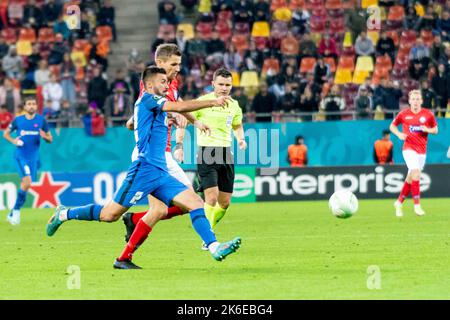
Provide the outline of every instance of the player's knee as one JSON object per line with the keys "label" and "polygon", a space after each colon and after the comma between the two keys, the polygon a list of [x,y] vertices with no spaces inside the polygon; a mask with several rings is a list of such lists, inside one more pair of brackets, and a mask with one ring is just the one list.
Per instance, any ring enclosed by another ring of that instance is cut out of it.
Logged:
{"label": "player's knee", "polygon": [[204,207],[204,203],[203,201],[198,195],[194,194],[191,201],[190,202],[188,209],[188,211],[191,211],[196,209],[203,208]]}
{"label": "player's knee", "polygon": [[218,203],[218,196],[214,194],[211,194],[206,197],[206,201],[209,205],[214,206]]}
{"label": "player's knee", "polygon": [[117,221],[120,217],[122,215],[118,214],[114,213],[116,212],[111,212],[106,210],[102,210],[100,216],[100,220],[104,222],[113,222]]}

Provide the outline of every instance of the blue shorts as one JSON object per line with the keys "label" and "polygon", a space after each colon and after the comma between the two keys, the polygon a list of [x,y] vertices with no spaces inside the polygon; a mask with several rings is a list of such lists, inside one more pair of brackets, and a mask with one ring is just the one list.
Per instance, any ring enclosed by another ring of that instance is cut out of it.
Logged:
{"label": "blue shorts", "polygon": [[37,179],[37,173],[41,165],[39,159],[26,159],[18,157],[15,157],[16,166],[21,179],[27,176],[31,177],[32,181],[36,181]]}
{"label": "blue shorts", "polygon": [[116,193],[114,197],[115,202],[125,207],[130,207],[136,204],[141,199],[150,194],[169,206],[175,196],[188,189],[186,186],[174,178],[166,171],[142,161],[138,160],[132,163],[129,169],[126,177],[121,186]]}

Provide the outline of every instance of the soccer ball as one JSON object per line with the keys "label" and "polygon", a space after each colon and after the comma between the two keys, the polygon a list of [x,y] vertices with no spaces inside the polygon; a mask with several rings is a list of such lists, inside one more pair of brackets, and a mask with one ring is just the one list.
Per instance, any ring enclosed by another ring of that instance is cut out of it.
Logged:
{"label": "soccer ball", "polygon": [[348,190],[339,190],[332,194],[329,200],[329,207],[333,215],[339,218],[345,219],[351,217],[357,212],[358,208],[358,200],[356,196],[352,192]]}

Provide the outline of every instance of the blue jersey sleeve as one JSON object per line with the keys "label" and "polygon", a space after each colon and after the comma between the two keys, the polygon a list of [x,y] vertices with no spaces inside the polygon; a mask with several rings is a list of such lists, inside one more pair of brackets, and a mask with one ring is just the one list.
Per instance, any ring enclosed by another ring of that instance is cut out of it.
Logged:
{"label": "blue jersey sleeve", "polygon": [[41,129],[45,132],[47,133],[49,130],[48,123],[45,118],[43,120]]}
{"label": "blue jersey sleeve", "polygon": [[166,98],[162,97],[160,97],[148,94],[145,94],[142,98],[141,103],[147,108],[151,111],[155,111],[155,109],[160,110],[161,110],[164,104],[167,100]]}
{"label": "blue jersey sleeve", "polygon": [[18,129],[17,124],[17,118],[15,118],[10,124],[8,127],[11,132],[13,132]]}

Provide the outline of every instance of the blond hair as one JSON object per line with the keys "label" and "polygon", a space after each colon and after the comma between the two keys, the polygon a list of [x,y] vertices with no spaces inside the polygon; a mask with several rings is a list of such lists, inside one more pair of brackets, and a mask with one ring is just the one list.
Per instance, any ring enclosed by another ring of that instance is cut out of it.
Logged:
{"label": "blond hair", "polygon": [[157,47],[155,54],[155,60],[159,59],[165,61],[174,55],[182,57],[181,49],[180,51],[179,47],[175,44],[162,44]]}

